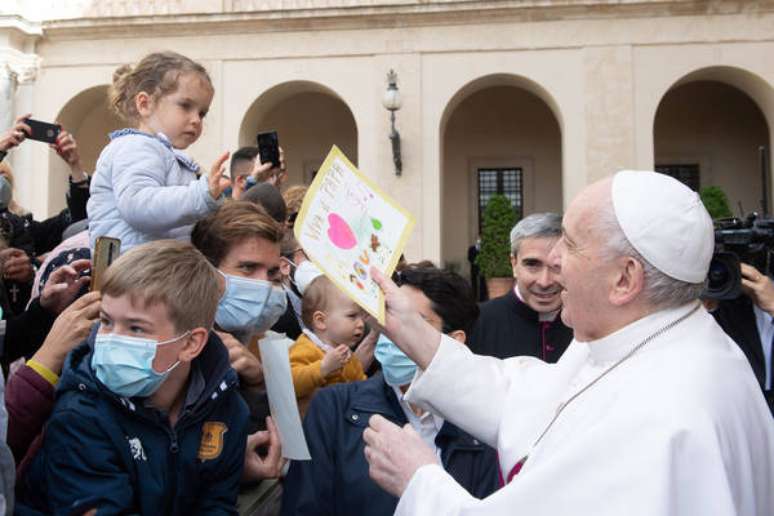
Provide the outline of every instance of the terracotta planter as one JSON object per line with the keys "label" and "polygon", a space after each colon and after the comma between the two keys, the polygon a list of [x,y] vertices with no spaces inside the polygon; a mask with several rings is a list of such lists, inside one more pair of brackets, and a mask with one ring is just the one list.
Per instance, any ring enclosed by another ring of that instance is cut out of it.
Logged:
{"label": "terracotta planter", "polygon": [[493,299],[501,296],[507,293],[513,288],[514,278],[510,277],[499,277],[495,278],[487,278],[486,283],[487,283],[488,295],[489,299]]}

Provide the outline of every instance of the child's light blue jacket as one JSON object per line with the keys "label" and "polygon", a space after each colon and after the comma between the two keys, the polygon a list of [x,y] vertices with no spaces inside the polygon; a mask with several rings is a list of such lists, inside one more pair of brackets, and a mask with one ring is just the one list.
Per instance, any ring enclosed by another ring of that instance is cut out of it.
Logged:
{"label": "child's light blue jacket", "polygon": [[88,209],[90,245],[93,249],[97,236],[109,236],[121,239],[121,253],[135,246],[152,240],[167,239],[189,240],[193,223],[218,208],[219,202],[213,199],[208,189],[207,174],[197,179],[198,165],[180,151],[174,149],[163,135],[156,136],[131,129],[124,129],[110,134],[111,141],[103,150],[98,160],[95,173],[91,181]]}

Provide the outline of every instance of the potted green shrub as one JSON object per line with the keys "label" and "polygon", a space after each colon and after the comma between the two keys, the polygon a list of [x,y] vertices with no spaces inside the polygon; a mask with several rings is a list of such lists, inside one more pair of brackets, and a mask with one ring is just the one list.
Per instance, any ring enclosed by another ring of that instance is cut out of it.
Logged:
{"label": "potted green shrub", "polygon": [[517,218],[509,200],[506,196],[497,194],[491,197],[485,208],[483,216],[480,251],[476,260],[487,282],[487,287],[490,299],[506,294],[513,286],[513,277],[510,259],[510,231],[517,222]]}
{"label": "potted green shrub", "polygon": [[728,218],[733,216],[728,204],[728,199],[725,193],[720,187],[714,186],[710,186],[700,189],[700,197],[705,207],[713,219]]}

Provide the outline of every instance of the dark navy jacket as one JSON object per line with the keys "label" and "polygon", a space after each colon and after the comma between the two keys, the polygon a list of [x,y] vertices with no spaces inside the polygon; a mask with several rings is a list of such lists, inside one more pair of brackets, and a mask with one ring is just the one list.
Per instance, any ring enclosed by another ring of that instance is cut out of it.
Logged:
{"label": "dark navy jacket", "polygon": [[[144,405],[144,398],[125,399],[114,394],[98,381],[91,367],[94,334],[68,356],[58,390],[55,408],[46,428],[43,448],[37,456],[25,481],[25,502],[49,514],[80,514],[95,506],[100,514],[137,513],[146,514],[236,514],[236,504],[246,445],[247,408],[237,389],[237,375],[229,364],[228,353],[218,337],[212,333],[200,356],[192,362],[190,385],[194,384],[194,370],[198,369],[198,396],[187,400],[174,429],[160,412]],[[45,496],[39,496],[44,485]]]}
{"label": "dark navy jacket", "polygon": [[[319,390],[312,400],[304,421],[304,429],[312,461],[292,461],[284,483],[282,515],[357,516],[391,516],[399,500],[381,489],[369,476],[362,435],[371,415],[378,414],[399,425],[405,425],[408,421],[392,388],[385,383],[382,374],[378,374],[362,382],[335,385]],[[495,491],[498,485],[496,452],[446,421],[436,437],[444,469],[475,497],[483,498]]]}

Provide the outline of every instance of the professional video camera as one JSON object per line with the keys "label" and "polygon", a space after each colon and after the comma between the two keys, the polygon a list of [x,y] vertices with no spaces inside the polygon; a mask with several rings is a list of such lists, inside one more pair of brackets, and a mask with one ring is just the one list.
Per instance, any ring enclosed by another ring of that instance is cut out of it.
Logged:
{"label": "professional video camera", "polygon": [[774,260],[771,255],[774,250],[774,218],[764,218],[752,213],[743,220],[736,218],[720,219],[715,221],[715,251],[709,269],[707,285],[703,297],[710,299],[724,300],[733,299],[741,295],[741,262],[752,265],[762,273],[767,275],[773,272]]}

